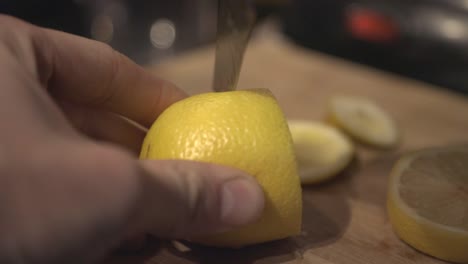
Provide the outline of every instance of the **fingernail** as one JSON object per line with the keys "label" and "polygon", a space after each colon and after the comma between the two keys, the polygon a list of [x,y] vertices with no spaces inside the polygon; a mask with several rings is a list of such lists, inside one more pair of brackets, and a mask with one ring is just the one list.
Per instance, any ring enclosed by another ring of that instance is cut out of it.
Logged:
{"label": "fingernail", "polygon": [[264,205],[264,195],[262,190],[258,184],[254,180],[242,178],[237,178],[228,181],[223,184],[221,191],[221,220],[228,225],[237,226],[247,224],[256,220],[262,213]]}

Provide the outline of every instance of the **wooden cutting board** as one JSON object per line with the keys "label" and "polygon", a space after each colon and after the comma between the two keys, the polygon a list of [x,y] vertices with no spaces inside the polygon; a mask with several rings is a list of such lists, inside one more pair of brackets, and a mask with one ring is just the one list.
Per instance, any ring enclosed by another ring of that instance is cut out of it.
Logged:
{"label": "wooden cutting board", "polygon": [[[237,263],[241,264],[260,263],[307,263],[328,264],[369,263],[382,264],[417,263],[446,263],[427,256],[411,248],[396,237],[388,220],[385,206],[387,179],[391,166],[402,153],[421,148],[464,143],[468,143],[468,99],[437,87],[398,77],[297,47],[266,26],[257,33],[247,51],[239,84],[239,88],[250,88],[265,87],[271,89],[279,101],[289,119],[319,120],[323,117],[327,98],[335,94],[363,95],[373,99],[390,113],[396,120],[403,134],[403,142],[398,149],[386,152],[371,149],[358,145],[358,153],[352,166],[332,181],[322,185],[305,187],[304,194],[303,234],[298,237],[237,250],[222,250],[195,246],[184,253],[168,242],[155,243],[140,253],[112,257],[108,263],[206,263]],[[214,51],[211,47],[181,55],[149,68],[157,75],[172,81],[190,94],[211,91]]]}

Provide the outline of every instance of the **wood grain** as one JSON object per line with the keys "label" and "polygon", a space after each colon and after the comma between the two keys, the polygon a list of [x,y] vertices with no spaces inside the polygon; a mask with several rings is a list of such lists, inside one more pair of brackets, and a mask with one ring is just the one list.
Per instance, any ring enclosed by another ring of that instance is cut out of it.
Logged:
{"label": "wood grain", "polygon": [[[388,220],[385,207],[387,176],[395,160],[404,152],[427,147],[464,143],[468,142],[468,102],[467,98],[418,82],[398,77],[297,47],[267,26],[259,31],[248,48],[239,84],[241,88],[265,87],[270,89],[276,96],[287,117],[293,119],[320,120],[323,116],[328,97],[335,94],[364,95],[374,100],[389,112],[396,120],[402,132],[403,140],[399,148],[388,152],[370,149],[359,145],[356,159],[346,171],[330,182],[317,186],[304,187],[303,234],[297,237],[236,250],[221,250],[190,245],[190,252],[179,252],[170,242],[161,242],[151,245],[143,252],[132,255],[111,257],[108,263],[208,263],[307,263],[330,264],[364,263],[368,264],[429,263],[444,263],[414,250],[396,237]],[[211,47],[185,54],[149,68],[154,73],[173,82],[191,94],[211,91],[214,55]]]}

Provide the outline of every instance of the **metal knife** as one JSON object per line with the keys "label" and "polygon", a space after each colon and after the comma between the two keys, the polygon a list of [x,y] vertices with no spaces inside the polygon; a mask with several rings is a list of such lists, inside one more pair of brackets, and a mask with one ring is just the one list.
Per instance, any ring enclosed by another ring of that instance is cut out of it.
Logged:
{"label": "metal knife", "polygon": [[218,20],[216,42],[215,67],[213,85],[213,90],[217,92],[235,90],[238,80],[244,54],[255,20],[255,13],[251,1],[247,0],[218,0]]}

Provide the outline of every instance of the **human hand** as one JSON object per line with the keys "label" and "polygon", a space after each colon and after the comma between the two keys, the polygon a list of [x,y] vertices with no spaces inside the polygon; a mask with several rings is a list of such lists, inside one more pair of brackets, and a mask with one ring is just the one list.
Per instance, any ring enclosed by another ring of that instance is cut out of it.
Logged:
{"label": "human hand", "polygon": [[153,76],[104,44],[64,33],[37,27],[7,16],[0,16],[0,78],[2,86],[0,94],[0,263],[84,263],[97,260],[128,237],[149,232],[162,238],[185,238],[198,234],[206,234],[228,229],[251,222],[261,214],[264,200],[262,190],[251,177],[236,169],[210,164],[185,161],[139,161],[136,156],[147,128],[167,106],[185,97],[183,92],[171,84]]}

